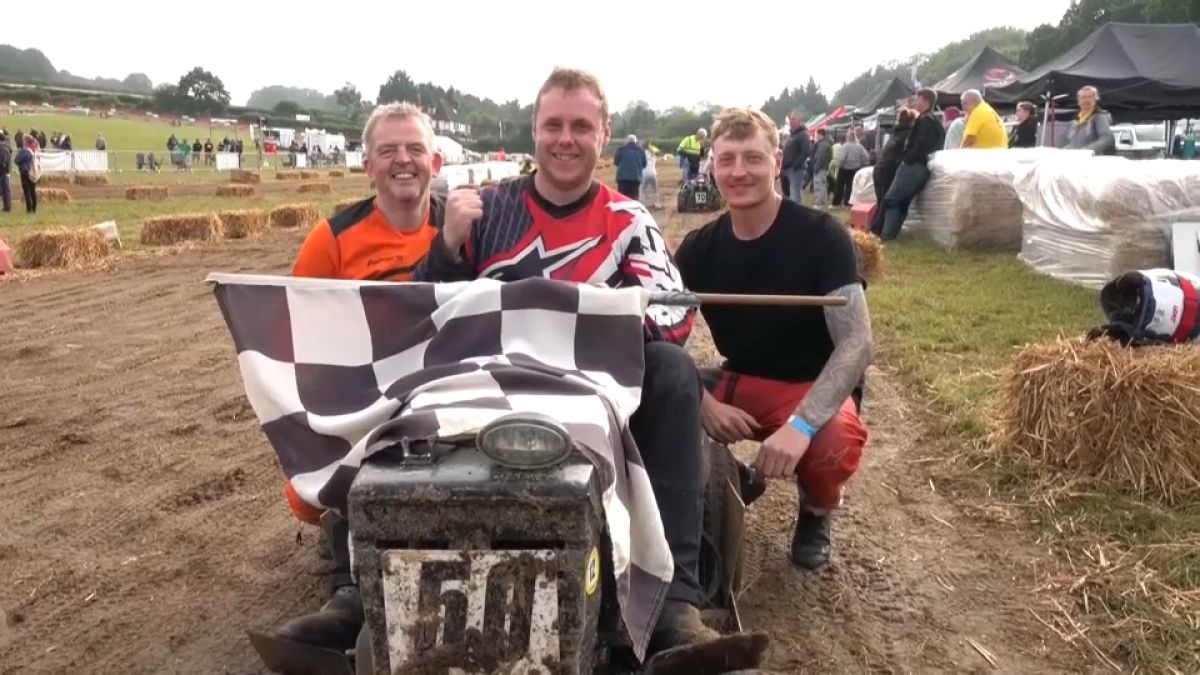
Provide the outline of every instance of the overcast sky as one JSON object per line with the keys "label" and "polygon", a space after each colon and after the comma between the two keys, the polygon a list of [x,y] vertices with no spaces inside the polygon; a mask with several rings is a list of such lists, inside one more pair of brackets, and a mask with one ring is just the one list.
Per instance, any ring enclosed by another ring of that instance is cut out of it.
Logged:
{"label": "overcast sky", "polygon": [[[499,101],[516,98],[527,104],[555,63],[585,68],[599,75],[616,110],[639,98],[659,109],[705,101],[728,105],[757,105],[786,86],[802,86],[812,74],[828,95],[873,64],[930,51],[1003,21],[1024,29],[1058,21],[1071,0],[1010,0],[994,7],[918,0],[907,4],[872,0],[828,4],[765,0],[716,3],[712,14],[702,14],[692,2],[646,0],[477,2],[473,0],[338,1],[316,4],[262,0],[235,2],[220,0],[182,5],[152,0],[64,0],[54,4],[54,18],[37,31],[7,31],[0,41],[41,49],[56,67],[77,75],[123,78],[131,72],[145,72],[156,84],[175,81],[194,65],[205,67],[222,79],[236,105],[244,105],[252,90],[271,84],[307,87],[329,93],[348,80],[373,101],[382,82],[397,69],[405,69],[413,79],[456,88]],[[731,67],[736,77],[717,73]]]}

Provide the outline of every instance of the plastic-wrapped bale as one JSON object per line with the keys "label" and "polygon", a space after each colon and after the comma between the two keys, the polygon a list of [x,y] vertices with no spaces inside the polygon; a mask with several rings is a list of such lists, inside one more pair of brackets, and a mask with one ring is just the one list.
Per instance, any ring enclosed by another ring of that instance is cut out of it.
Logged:
{"label": "plastic-wrapped bale", "polygon": [[41,268],[50,267],[67,268],[85,265],[99,261],[109,255],[110,247],[103,233],[91,227],[82,228],[58,228],[34,233],[23,238],[17,242],[15,252],[17,266],[25,268]]}
{"label": "plastic-wrapped bale", "polygon": [[930,178],[914,205],[916,216],[907,226],[911,231],[925,233],[946,248],[998,252],[1016,252],[1020,250],[1023,221],[1023,208],[1020,196],[1013,187],[1016,160],[1005,152],[986,150],[950,150],[937,153],[930,161]]}
{"label": "plastic-wrapped bale", "polygon": [[143,221],[140,240],[141,244],[148,246],[165,246],[187,241],[214,241],[223,238],[223,230],[221,221],[215,213],[206,213],[202,214],[180,214],[148,218]]}
{"label": "plastic-wrapped bale", "polygon": [[270,211],[270,223],[273,228],[290,229],[302,227],[310,227],[316,224],[320,218],[318,205],[310,203],[304,203],[280,206]]}
{"label": "plastic-wrapped bale", "polygon": [[873,167],[864,167],[856,172],[853,179],[851,195],[849,201],[851,206],[862,204],[873,204],[877,201],[874,189],[874,184]]}
{"label": "plastic-wrapped bale", "polygon": [[1200,388],[1200,345],[1125,347],[1107,338],[1092,341],[1076,338],[1026,346],[1003,375],[998,401],[998,424],[995,447],[1000,451],[1017,453],[1039,465],[1067,475],[1113,485],[1137,497],[1175,504],[1200,497],[1200,416],[1195,415],[1195,397]]}
{"label": "plastic-wrapped bale", "polygon": [[1172,267],[1171,226],[1175,220],[1200,218],[1200,201],[1193,189],[1200,185],[1200,166],[1171,160],[1133,160],[1111,157],[1070,157],[1039,163],[1016,183],[1025,206],[1025,228],[1020,258],[1036,271],[1097,290],[1110,279],[1132,269],[1168,268]]}
{"label": "plastic-wrapped bale", "polygon": [[270,214],[264,210],[247,209],[219,212],[218,216],[221,221],[224,234],[228,239],[239,239],[255,236],[264,232],[269,228]]}

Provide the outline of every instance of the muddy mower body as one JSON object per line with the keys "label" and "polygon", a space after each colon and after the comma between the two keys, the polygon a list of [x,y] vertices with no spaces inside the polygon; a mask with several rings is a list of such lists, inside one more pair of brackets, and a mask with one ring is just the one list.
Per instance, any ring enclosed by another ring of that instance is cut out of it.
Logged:
{"label": "muddy mower body", "polygon": [[[704,654],[662,652],[642,665],[634,657],[620,617],[597,470],[577,449],[543,466],[514,468],[475,447],[449,443],[421,443],[375,453],[363,464],[350,489],[348,506],[353,564],[362,597],[365,622],[355,650],[347,654],[305,652],[304,659],[327,659],[328,672],[379,675],[406,673],[535,673],[595,675],[728,672],[742,668],[696,668],[696,658],[723,659],[719,645]],[[723,445],[709,444],[701,581],[706,591],[705,620],[720,631],[741,631],[736,602],[741,570],[744,468]],[[764,647],[765,636],[754,636],[758,655]]]}
{"label": "muddy mower body", "polygon": [[681,185],[677,194],[677,211],[681,213],[694,212],[713,212],[722,210],[724,202],[715,182],[705,173],[701,173],[696,176],[687,180]]}

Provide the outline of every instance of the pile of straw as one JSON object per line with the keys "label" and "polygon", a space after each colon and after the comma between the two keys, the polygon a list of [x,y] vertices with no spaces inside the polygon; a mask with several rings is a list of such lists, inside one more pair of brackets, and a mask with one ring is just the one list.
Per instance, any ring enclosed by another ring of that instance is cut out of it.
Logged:
{"label": "pile of straw", "polygon": [[43,173],[36,183],[38,187],[68,186],[72,184],[72,179],[69,173]]}
{"label": "pile of straw", "polygon": [[270,223],[273,228],[291,229],[299,227],[306,227],[314,225],[320,218],[318,206],[312,203],[303,203],[280,206],[270,211]]}
{"label": "pile of straw", "polygon": [[328,177],[332,179],[343,178],[346,173],[341,170],[330,170],[328,173]]}
{"label": "pile of straw", "polygon": [[269,213],[263,210],[233,210],[218,213],[224,235],[231,239],[240,239],[255,236],[264,232],[269,228]]}
{"label": "pile of straw", "polygon": [[296,171],[280,171],[276,173],[276,180],[299,180],[301,177],[300,172]]}
{"label": "pile of straw", "polygon": [[107,175],[101,174],[76,174],[74,177],[74,184],[80,186],[105,186],[110,185],[110,181]]}
{"label": "pile of straw", "polygon": [[216,190],[216,196],[223,197],[243,197],[254,196],[256,193],[256,186],[248,184],[230,184],[226,185],[219,185]]}
{"label": "pile of straw", "polygon": [[91,227],[83,228],[58,228],[34,233],[23,238],[16,245],[16,264],[20,267],[30,268],[53,267],[75,267],[96,262],[108,256],[110,248],[103,233]]}
{"label": "pile of straw", "polygon": [[300,170],[300,178],[304,180],[312,180],[321,178],[321,172],[314,170]]}
{"label": "pile of straw", "polygon": [[259,173],[240,169],[231,171],[231,182],[239,184],[256,184],[261,183],[262,178]]}
{"label": "pile of straw", "polygon": [[336,215],[341,212],[363,201],[366,198],[351,198],[338,201],[333,208],[332,215]]}
{"label": "pile of straw", "polygon": [[43,188],[39,185],[36,189],[37,197],[39,203],[67,203],[72,201],[70,193],[67,190],[59,188]]}
{"label": "pile of straw", "polygon": [[332,192],[332,188],[330,184],[326,182],[307,182],[299,185],[298,192],[301,193],[314,193],[327,194]]}
{"label": "pile of straw", "polygon": [[143,186],[131,186],[126,189],[125,196],[126,200],[143,201],[161,201],[166,200],[169,196],[169,188],[165,185],[145,185]]}
{"label": "pile of straw", "polygon": [[222,224],[216,214],[207,213],[203,214],[181,214],[149,218],[143,221],[140,240],[142,244],[147,246],[170,245],[185,241],[212,241],[221,239],[223,235]]}
{"label": "pile of straw", "polygon": [[1174,504],[1200,496],[1200,408],[1196,402],[1200,389],[1200,345],[1127,348],[1105,338],[1091,342],[1078,338],[1028,346],[1018,355],[1003,379],[999,399],[998,448],[1018,453],[1040,464],[1060,470],[1070,475],[1115,486],[1139,498]]}
{"label": "pile of straw", "polygon": [[882,276],[884,267],[884,247],[882,241],[872,233],[850,228],[850,234],[855,246],[857,254],[860,274],[868,281],[874,281]]}

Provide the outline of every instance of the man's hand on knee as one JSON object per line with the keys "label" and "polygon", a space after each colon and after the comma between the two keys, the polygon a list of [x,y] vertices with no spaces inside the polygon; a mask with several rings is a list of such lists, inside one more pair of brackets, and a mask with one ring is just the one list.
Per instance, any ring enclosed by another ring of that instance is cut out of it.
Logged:
{"label": "man's hand on knee", "polygon": [[793,476],[799,463],[809,448],[811,440],[806,434],[789,424],[785,424],[763,442],[753,465],[760,475],[765,478],[787,478]]}
{"label": "man's hand on knee", "polygon": [[755,418],[748,413],[734,406],[720,402],[709,394],[705,393],[701,407],[701,418],[703,426],[708,435],[718,442],[727,444],[754,438],[761,427]]}

